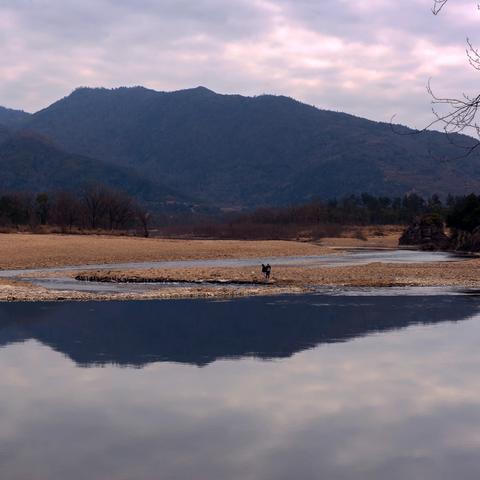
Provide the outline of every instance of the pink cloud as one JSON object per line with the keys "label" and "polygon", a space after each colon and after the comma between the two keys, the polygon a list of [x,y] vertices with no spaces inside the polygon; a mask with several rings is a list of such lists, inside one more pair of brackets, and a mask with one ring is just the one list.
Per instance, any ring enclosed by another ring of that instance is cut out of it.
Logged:
{"label": "pink cloud", "polygon": [[[80,85],[104,86],[109,87],[141,84],[161,90],[184,88],[201,84],[220,92],[250,94],[270,93],[290,95],[311,104],[387,121],[396,112],[400,121],[418,126],[430,119],[430,108],[424,87],[431,76],[440,90],[473,86],[474,77],[466,65],[463,41],[480,16],[470,0],[453,2],[447,13],[438,18],[431,15],[427,1],[405,0],[400,7],[389,0],[366,0],[362,2],[339,0],[277,0],[235,0],[227,4],[218,0],[200,0],[194,5],[188,2],[139,0],[134,7],[129,1],[87,0],[81,3],[68,0],[0,1],[0,104],[31,110],[42,108]],[[455,81],[450,77],[455,70]]]}

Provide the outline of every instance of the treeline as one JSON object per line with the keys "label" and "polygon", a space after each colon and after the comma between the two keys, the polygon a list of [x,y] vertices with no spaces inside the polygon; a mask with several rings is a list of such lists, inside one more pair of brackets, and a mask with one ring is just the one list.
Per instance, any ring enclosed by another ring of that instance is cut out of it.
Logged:
{"label": "treeline", "polygon": [[118,232],[133,232],[149,237],[151,230],[154,234],[176,237],[194,237],[252,239],[320,238],[340,235],[345,228],[350,226],[407,225],[415,218],[433,214],[442,222],[453,228],[471,231],[480,225],[480,196],[473,195],[441,198],[436,194],[426,199],[414,193],[397,198],[379,197],[368,194],[352,195],[341,199],[325,201],[320,200],[297,206],[260,208],[249,212],[231,213],[219,216],[196,213],[156,214],[154,219],[146,209],[128,194],[99,184],[92,185],[77,193],[66,191],[35,193],[0,193],[0,228],[4,231],[23,229],[34,231],[55,231],[67,233],[99,231]]}
{"label": "treeline", "polygon": [[477,195],[473,194],[463,197],[459,197],[452,207],[447,213],[443,219],[446,220],[446,225],[450,228],[456,230],[468,232],[473,232],[480,227],[480,195]]}
{"label": "treeline", "polygon": [[74,193],[67,191],[33,193],[8,193],[0,194],[0,228],[9,229],[22,227],[34,231],[42,227],[57,227],[63,233],[70,233],[76,230],[85,230],[96,231],[100,230],[117,231],[122,231],[135,228],[144,236],[149,237],[150,213],[132,197],[123,192],[100,185],[93,185],[86,188],[80,193]]}
{"label": "treeline", "polygon": [[417,216],[429,213],[437,213],[444,216],[459,202],[465,197],[448,196],[444,202],[437,194],[426,199],[416,194],[412,194],[401,197],[392,198],[383,196],[379,197],[365,193],[360,195],[352,195],[338,200],[320,201],[320,200],[297,206],[278,208],[261,208],[249,213],[241,214],[230,221],[236,223],[314,225],[318,224],[365,225],[407,224]]}
{"label": "treeline", "polygon": [[338,236],[348,227],[360,227],[357,234],[361,235],[361,226],[406,225],[416,218],[428,214],[434,214],[443,221],[465,202],[466,197],[449,196],[443,200],[437,195],[424,198],[415,193],[395,198],[376,196],[365,193],[360,195],[351,195],[341,199],[325,201],[319,200],[298,206],[260,208],[252,211],[225,215],[216,219],[206,218],[201,222],[179,225],[169,225],[165,222],[160,229],[160,234],[170,236],[185,236],[233,239],[280,239],[303,238],[319,239],[323,237]]}

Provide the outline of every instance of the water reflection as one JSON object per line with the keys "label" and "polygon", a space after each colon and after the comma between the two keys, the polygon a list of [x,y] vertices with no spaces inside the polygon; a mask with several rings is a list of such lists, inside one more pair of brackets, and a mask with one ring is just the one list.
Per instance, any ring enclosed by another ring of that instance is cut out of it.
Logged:
{"label": "water reflection", "polygon": [[266,359],[288,357],[297,352],[324,343],[339,342],[372,333],[405,327],[414,323],[432,323],[462,320],[477,312],[480,302],[467,298],[452,298],[447,296],[419,297],[337,297],[320,295],[299,297],[293,296],[269,299],[257,298],[242,299],[234,302],[219,302],[192,300],[183,301],[28,304],[0,304],[0,346],[33,338],[64,354],[80,365],[87,366],[111,363],[120,365],[141,367],[152,362],[165,361],[205,365],[218,359],[251,356]]}
{"label": "water reflection", "polygon": [[[110,304],[5,305],[1,306],[0,391],[0,470],[2,480],[48,480],[65,477],[72,480],[137,479],[222,479],[241,480],[339,479],[400,480],[477,479],[480,469],[478,423],[480,419],[480,368],[478,299],[461,297],[331,298],[321,296],[312,298],[254,299],[223,303],[205,302]],[[140,366],[144,368],[120,368],[110,362]],[[276,358],[276,361],[260,361],[252,357]]]}

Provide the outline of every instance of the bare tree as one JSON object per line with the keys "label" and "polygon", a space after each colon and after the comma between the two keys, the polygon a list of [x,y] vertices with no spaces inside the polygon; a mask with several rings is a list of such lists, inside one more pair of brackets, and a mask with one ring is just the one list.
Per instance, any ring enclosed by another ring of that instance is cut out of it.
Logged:
{"label": "bare tree", "polygon": [[[464,93],[460,98],[443,97],[435,94],[429,81],[427,88],[432,100],[434,119],[425,129],[434,126],[441,126],[444,131],[449,137],[450,141],[457,146],[465,149],[467,155],[480,146],[480,141],[474,143],[469,145],[458,145],[449,134],[459,133],[474,134],[480,140],[480,127],[478,118],[480,105],[480,94],[469,95]],[[466,52],[468,61],[472,68],[480,71],[480,52],[472,44],[469,38],[467,38]],[[450,0],[435,0],[431,11],[437,16]]]}
{"label": "bare tree", "polygon": [[25,193],[13,193],[11,194],[7,194],[0,196],[0,224],[5,225],[13,225],[17,226],[30,224],[35,216],[34,201],[33,197],[29,194]]}
{"label": "bare tree", "polygon": [[89,227],[93,229],[98,228],[106,212],[106,192],[104,187],[100,185],[91,185],[84,190],[83,197],[83,202]]}
{"label": "bare tree", "polygon": [[60,226],[63,232],[67,231],[71,232],[74,225],[80,220],[81,214],[81,207],[76,197],[71,192],[57,192],[54,197],[52,211],[53,209],[53,218],[56,225]]}
{"label": "bare tree", "polygon": [[150,234],[150,229],[149,231],[150,226],[151,214],[143,207],[139,205],[136,208],[136,217],[142,229],[143,237],[148,238]]}
{"label": "bare tree", "polygon": [[24,226],[29,225],[33,231],[40,225],[54,225],[60,227],[62,232],[72,232],[73,226],[92,228],[109,228],[113,230],[125,229],[140,224],[144,235],[148,237],[151,218],[148,212],[142,207],[138,206],[135,200],[125,193],[98,184],[89,187],[80,195],[67,191],[47,192],[36,195],[26,193],[0,194],[0,226]]}
{"label": "bare tree", "polygon": [[48,194],[44,192],[37,195],[35,200],[36,212],[41,225],[46,225],[49,219],[51,206]]}
{"label": "bare tree", "polygon": [[110,230],[118,229],[127,227],[133,220],[134,216],[134,203],[132,198],[122,192],[113,190],[105,190],[104,195],[105,210],[108,221],[108,226]]}

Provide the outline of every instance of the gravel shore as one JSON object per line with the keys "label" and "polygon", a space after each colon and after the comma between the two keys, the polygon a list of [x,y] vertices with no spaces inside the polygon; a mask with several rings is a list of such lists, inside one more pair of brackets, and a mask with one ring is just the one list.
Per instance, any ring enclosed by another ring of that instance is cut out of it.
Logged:
{"label": "gravel shore", "polygon": [[266,286],[306,288],[313,286],[350,286],[373,287],[398,286],[445,286],[480,287],[480,259],[458,261],[417,264],[385,263],[372,263],[364,265],[325,267],[299,267],[281,266],[275,267],[270,281],[266,283],[259,270],[250,267],[198,268],[133,270],[119,271],[88,271],[77,274],[78,280],[122,283],[155,282],[191,282],[243,284],[249,283],[253,285]]}
{"label": "gravel shore", "polygon": [[[307,292],[316,287],[397,287],[408,286],[480,288],[480,257],[467,260],[418,264],[378,263],[350,266],[275,266],[269,283],[263,279],[260,268],[244,267],[206,267],[130,270],[86,270],[82,272],[62,272],[62,276],[75,277],[87,283],[91,281],[113,283],[156,283],[150,288],[136,292],[102,292],[53,290],[34,285],[20,278],[0,280],[0,301],[125,300],[188,298],[223,298],[258,295],[272,295]],[[383,248],[394,247],[399,233],[392,230],[386,234],[370,236],[367,241],[352,238],[326,239],[320,244],[301,242],[273,241],[168,240],[97,236],[27,235],[0,234],[0,269],[15,268],[59,267],[67,265],[142,261],[240,258],[260,258],[266,256],[299,256],[337,254],[342,250],[359,246]],[[55,272],[48,272],[43,276],[55,276]]]}
{"label": "gravel shore", "polygon": [[396,264],[373,263],[365,265],[328,267],[276,267],[269,283],[263,279],[259,270],[250,267],[208,268],[157,269],[117,271],[100,270],[70,273],[71,277],[78,277],[86,282],[93,281],[119,283],[159,282],[153,288],[146,291],[123,293],[102,293],[75,291],[54,291],[23,282],[4,280],[0,282],[0,301],[125,300],[140,300],[190,298],[230,298],[234,297],[304,293],[320,286],[333,287],[458,287],[468,289],[480,289],[480,258],[471,260],[422,264]]}

